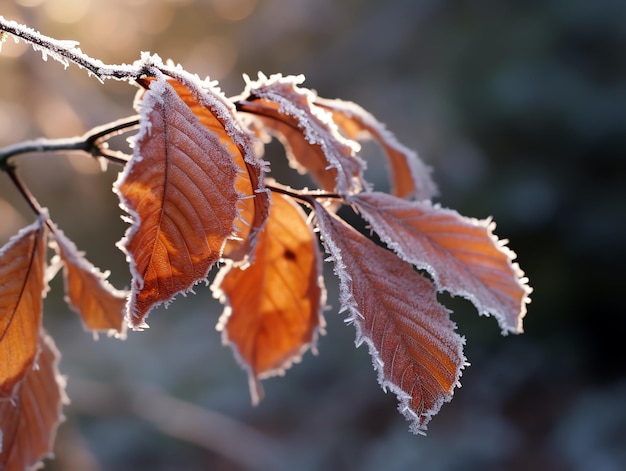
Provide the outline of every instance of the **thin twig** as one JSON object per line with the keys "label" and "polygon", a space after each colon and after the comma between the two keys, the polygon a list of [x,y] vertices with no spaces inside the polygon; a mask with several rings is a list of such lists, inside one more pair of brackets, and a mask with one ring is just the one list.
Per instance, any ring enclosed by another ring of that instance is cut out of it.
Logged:
{"label": "thin twig", "polygon": [[113,136],[127,132],[131,129],[136,128],[140,123],[139,115],[134,115],[129,117],[120,119],[103,125],[97,126],[93,128],[83,135],[86,141],[95,142],[103,138],[109,139]]}
{"label": "thin twig", "polygon": [[20,193],[24,198],[29,206],[35,213],[38,217],[43,213],[43,209],[21,178],[17,173],[15,167],[11,166],[7,166],[5,170],[16,187]]}
{"label": "thin twig", "polygon": [[66,67],[71,62],[86,70],[101,81],[111,78],[121,80],[134,80],[147,73],[146,66],[129,65],[125,64],[119,65],[106,65],[100,60],[91,58],[82,52],[76,41],[59,40],[46,36],[26,26],[0,16],[0,30],[10,34],[32,45],[34,49],[42,52],[44,58],[50,57],[60,62]]}
{"label": "thin twig", "polygon": [[270,191],[289,196],[302,201],[312,206],[313,206],[315,200],[320,199],[344,199],[344,197],[339,194],[316,190],[317,191],[296,190],[286,186],[281,185],[277,183],[266,184],[266,186]]}
{"label": "thin twig", "polygon": [[139,125],[139,116],[132,116],[103,125],[95,127],[81,136],[69,138],[51,139],[41,138],[16,144],[0,149],[0,170],[5,170],[9,167],[8,160],[12,157],[22,154],[62,151],[80,151],[96,157],[103,157],[116,163],[125,164],[130,157],[121,152],[111,151],[103,145],[105,141],[116,135],[126,132],[135,128]]}
{"label": "thin twig", "polygon": [[130,157],[122,152],[110,150],[106,145],[107,139],[132,129],[138,126],[139,120],[137,116],[133,116],[93,128],[82,136],[70,138],[56,139],[39,139],[20,143],[0,149],[0,171],[6,172],[19,192],[36,215],[41,215],[44,210],[18,174],[11,158],[22,154],[61,151],[79,151],[94,157],[100,157],[122,165],[127,163]]}

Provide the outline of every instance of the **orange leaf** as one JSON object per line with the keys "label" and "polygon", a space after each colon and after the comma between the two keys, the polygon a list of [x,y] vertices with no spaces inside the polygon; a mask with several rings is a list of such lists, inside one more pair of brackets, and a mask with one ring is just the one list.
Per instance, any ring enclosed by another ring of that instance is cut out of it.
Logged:
{"label": "orange leaf", "polygon": [[234,266],[225,266],[216,279],[212,288],[215,295],[228,305],[218,324],[218,329],[223,330],[223,343],[231,345],[249,374],[251,393],[255,405],[263,395],[259,379],[280,374],[294,362],[299,361],[303,353],[315,343],[318,332],[325,326],[321,311],[325,301],[325,295],[321,275],[321,261],[316,238],[306,221],[306,216],[302,209],[288,197],[274,193],[269,218],[264,230],[260,233],[254,260],[246,269]]}
{"label": "orange leaf", "polygon": [[54,440],[59,423],[64,419],[61,409],[63,404],[68,402],[64,391],[65,381],[58,373],[57,365],[60,355],[51,337],[42,331],[37,342],[37,358],[29,366],[23,380],[17,385],[14,397],[0,399],[0,468],[4,471],[23,471],[27,469],[34,469],[40,460],[52,454]]}
{"label": "orange leaf", "polygon": [[384,242],[403,259],[421,269],[427,270],[440,290],[445,290],[454,295],[459,295],[471,300],[481,314],[491,314],[495,316],[504,333],[511,332],[516,333],[523,332],[522,323],[531,290],[518,265],[512,262],[516,255],[493,235],[494,223],[489,220],[478,220],[463,217],[454,211],[434,206],[427,202],[409,202],[383,193],[355,194],[350,200]]}
{"label": "orange leaf", "polygon": [[65,288],[70,305],[80,316],[85,328],[95,332],[99,331],[114,332],[120,335],[124,333],[123,319],[126,305],[127,292],[116,290],[106,279],[109,273],[103,273],[89,262],[70,239],[65,236],[61,230],[54,228],[53,235],[57,244],[58,255],[64,267]]}
{"label": "orange leaf", "polygon": [[340,297],[342,308],[350,311],[349,321],[355,324],[357,331],[357,345],[365,341],[369,347],[381,386],[396,393],[400,402],[399,410],[412,422],[411,431],[421,434],[431,417],[437,413],[443,403],[451,399],[454,386],[458,385],[461,369],[466,363],[462,351],[463,339],[454,332],[455,326],[445,308],[438,303],[434,285],[391,252],[377,245],[317,204],[315,210],[321,236],[335,266],[335,272],[340,280]]}
{"label": "orange leaf", "polygon": [[362,190],[364,184],[362,177],[364,164],[355,152],[361,147],[356,142],[348,140],[341,136],[330,114],[321,108],[314,105],[315,95],[312,91],[297,86],[304,80],[303,76],[282,77],[279,73],[268,78],[259,73],[259,80],[255,82],[248,81],[246,89],[243,94],[246,99],[238,101],[238,110],[253,114],[262,123],[269,132],[276,135],[284,145],[291,165],[302,173],[309,172],[322,188],[328,191],[337,191],[343,194]]}
{"label": "orange leaf", "polygon": [[34,223],[23,229],[0,250],[0,398],[12,397],[14,389],[27,372],[35,357],[42,318],[43,298],[48,287],[45,280],[46,258],[46,227],[43,216]]}
{"label": "orange leaf", "polygon": [[188,291],[197,282],[205,279],[212,265],[219,259],[226,239],[233,234],[239,196],[235,188],[235,181],[239,170],[230,153],[218,135],[203,125],[170,85],[163,80],[152,81],[140,104],[141,125],[135,145],[134,155],[115,185],[123,206],[131,215],[133,223],[119,245],[127,254],[133,275],[132,291],[129,302],[130,326],[137,329],[145,327],[144,319],[155,305],[171,301],[176,294]]}
{"label": "orange leaf", "polygon": [[431,171],[419,158],[415,152],[401,144],[389,130],[372,115],[357,104],[347,101],[316,98],[315,104],[331,112],[334,120],[343,134],[350,139],[357,140],[370,137],[376,140],[382,147],[387,157],[391,171],[392,193],[397,196],[403,198],[414,197],[421,200],[430,199],[436,192],[436,187],[430,176]]}
{"label": "orange leaf", "polygon": [[223,255],[240,262],[253,252],[257,235],[264,225],[269,213],[269,192],[263,188],[263,174],[265,167],[265,162],[254,157],[252,136],[238,125],[234,115],[235,111],[231,103],[226,100],[217,89],[211,88],[204,93],[193,81],[178,73],[175,79],[168,79],[169,84],[173,86],[179,96],[197,117],[199,122],[218,135],[222,143],[229,151],[240,170],[235,183],[236,190],[243,196],[238,203],[239,217],[236,221],[236,239],[228,239]]}

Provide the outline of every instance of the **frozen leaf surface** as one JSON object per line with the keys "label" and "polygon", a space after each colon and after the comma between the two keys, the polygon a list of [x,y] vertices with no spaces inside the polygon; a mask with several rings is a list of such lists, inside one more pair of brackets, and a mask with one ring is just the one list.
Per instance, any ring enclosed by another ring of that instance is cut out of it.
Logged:
{"label": "frozen leaf surface", "polygon": [[150,87],[140,102],[141,126],[136,142],[133,157],[115,185],[123,206],[131,214],[132,224],[119,246],[127,253],[133,275],[132,289],[128,308],[130,325],[134,328],[145,326],[144,318],[155,305],[168,302],[177,294],[188,291],[197,282],[205,279],[212,265],[219,259],[227,238],[232,236],[238,212],[237,206],[240,196],[234,186],[239,170],[229,151],[223,144],[219,135],[204,126],[171,86],[164,79],[150,82]]}
{"label": "frozen leaf surface", "polygon": [[339,133],[330,113],[319,107],[314,105],[315,95],[312,91],[298,86],[304,80],[303,76],[293,76],[283,77],[278,74],[268,78],[260,74],[259,81],[249,81],[242,96],[247,97],[237,103],[240,110],[255,115],[270,133],[276,135],[284,145],[291,165],[302,173],[307,172],[327,191],[337,191],[343,194],[361,190],[364,185],[362,178],[364,163],[356,154],[360,147],[356,142],[346,139]]}
{"label": "frozen leaf surface", "polygon": [[392,189],[393,194],[402,198],[408,198],[413,197],[422,200],[431,198],[436,192],[436,187],[430,176],[431,171],[419,158],[416,153],[399,142],[391,132],[371,114],[355,103],[341,100],[330,100],[317,97],[315,104],[331,112],[334,120],[343,134],[350,139],[361,140],[368,138],[373,138],[381,145],[387,157],[391,173]]}
{"label": "frozen leaf surface", "polygon": [[264,187],[265,162],[255,157],[254,153],[253,136],[240,125],[235,117],[235,108],[212,83],[200,82],[179,71],[174,78],[167,79],[179,96],[195,115],[199,122],[218,136],[223,146],[228,149],[239,169],[235,184],[236,189],[242,197],[238,202],[239,216],[236,221],[235,238],[227,240],[224,255],[236,261],[243,261],[253,252],[257,237],[268,216],[269,210],[269,193]]}
{"label": "frozen leaf surface", "polygon": [[34,223],[23,229],[0,250],[0,398],[11,398],[16,387],[27,373],[33,362],[36,355],[40,328],[42,320],[43,298],[48,287],[45,280],[46,260],[46,240],[47,230],[42,216]]}
{"label": "frozen leaf surface", "polygon": [[66,237],[60,229],[56,228],[53,233],[57,246],[58,255],[63,264],[65,287],[68,301],[72,307],[79,315],[86,329],[96,332],[102,331],[123,334],[125,330],[123,326],[127,292],[116,290],[106,279],[108,274],[102,272],[88,261],[71,240]]}
{"label": "frozen leaf surface", "polygon": [[288,197],[276,193],[272,199],[270,215],[264,231],[260,233],[254,259],[251,265],[245,269],[234,266],[225,266],[216,280],[213,288],[215,295],[228,304],[218,326],[223,332],[223,341],[232,346],[241,362],[248,372],[253,402],[257,403],[263,394],[259,379],[281,373],[294,362],[299,360],[304,352],[313,346],[317,336],[324,323],[321,313],[325,297],[325,293],[321,279],[321,261],[316,238],[306,221],[306,216],[300,207]]}
{"label": "frozen leaf surface", "polygon": [[58,374],[57,365],[60,356],[51,337],[42,332],[37,343],[37,357],[29,366],[25,376],[18,384],[13,398],[0,398],[0,469],[4,471],[21,471],[35,469],[40,460],[52,454],[54,440],[59,423],[64,419],[61,409],[63,404],[68,402],[65,393],[65,380]]}
{"label": "frozen leaf surface", "polygon": [[516,255],[492,234],[495,224],[489,220],[479,220],[463,217],[454,211],[434,206],[427,202],[410,202],[382,193],[356,194],[349,199],[384,242],[406,261],[428,271],[435,281],[439,289],[470,299],[482,314],[493,314],[504,332],[518,333],[523,331],[522,323],[531,290],[523,273],[513,261]]}
{"label": "frozen leaf surface", "polygon": [[316,215],[321,235],[335,267],[335,272],[340,280],[340,297],[342,308],[349,310],[348,321],[353,322],[357,330],[357,345],[365,341],[368,345],[381,386],[396,393],[400,402],[399,409],[411,423],[411,431],[421,433],[432,416],[437,413],[443,403],[449,401],[458,382],[465,359],[462,352],[463,339],[455,333],[455,324],[450,320],[448,311],[437,302],[435,286],[392,252],[377,245],[317,204]]}

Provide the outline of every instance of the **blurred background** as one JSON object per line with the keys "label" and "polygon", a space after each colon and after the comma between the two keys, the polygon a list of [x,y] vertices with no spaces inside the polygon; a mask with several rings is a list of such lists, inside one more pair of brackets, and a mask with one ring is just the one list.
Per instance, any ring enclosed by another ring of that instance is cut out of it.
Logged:
{"label": "blurred background", "polygon": [[[306,85],[324,97],[354,100],[370,111],[431,166],[441,194],[436,201],[467,216],[495,218],[497,236],[508,239],[534,289],[522,336],[501,337],[495,319],[479,318],[470,303],[443,297],[467,342],[465,353],[472,366],[464,370],[461,387],[430,424],[427,437],[413,436],[396,408],[397,398],[380,390],[366,348],[354,349],[354,329],[337,313],[336,286],[328,271],[329,305],[327,334],[319,340],[317,356],[308,354],[283,377],[265,381],[266,399],[256,408],[251,407],[246,377],[214,328],[222,308],[204,288],[151,315],[149,331],[129,334],[126,342],[102,337],[96,343],[64,303],[60,281],[55,279],[45,305],[45,324],[63,354],[61,366],[73,404],[64,409],[68,420],[59,428],[55,459],[45,469],[74,471],[295,469],[302,470],[626,470],[626,394],[624,284],[626,212],[626,2],[547,0],[454,2],[443,0],[289,0],[17,0],[3,3],[0,13],[56,38],[78,40],[84,52],[107,63],[130,63],[146,50],[182,64],[189,71],[218,80],[228,96],[243,90],[242,73],[306,74]],[[133,86],[111,81],[101,84],[76,67],[41,61],[40,54],[9,39],[0,54],[0,147],[35,137],[66,137],[80,134],[91,127],[132,114]],[[83,156],[37,155],[18,160],[24,178],[57,223],[95,265],[112,271],[111,280],[119,289],[129,286],[129,273],[122,254],[113,245],[126,231],[111,187],[119,168],[102,173],[98,164]],[[6,177],[0,176],[0,243],[34,219]],[[268,147],[273,174],[285,179],[288,173],[278,146]],[[376,146],[365,146],[373,179],[380,173]],[[376,188],[385,190],[386,180],[375,179]]]}

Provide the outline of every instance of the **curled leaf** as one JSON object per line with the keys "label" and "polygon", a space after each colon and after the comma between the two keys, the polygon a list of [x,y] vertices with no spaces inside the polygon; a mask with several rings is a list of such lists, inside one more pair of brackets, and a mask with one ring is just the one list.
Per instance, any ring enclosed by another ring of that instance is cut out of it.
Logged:
{"label": "curled leaf", "polygon": [[0,398],[9,398],[13,396],[15,388],[20,382],[32,364],[36,354],[40,328],[42,320],[43,298],[47,290],[47,284],[45,280],[46,260],[46,245],[47,232],[43,215],[36,222],[24,228],[0,250]]}
{"label": "curled leaf", "polygon": [[422,434],[432,416],[438,412],[442,404],[452,399],[453,389],[458,383],[465,360],[462,351],[463,339],[458,335],[446,309],[437,302],[435,286],[414,270],[411,265],[401,260],[391,252],[377,245],[317,204],[315,212],[323,242],[331,258],[340,281],[340,297],[342,309],[350,310],[348,321],[355,324],[357,331],[357,346],[366,341],[383,390],[388,388],[398,396],[400,412],[412,422],[411,431]]}
{"label": "curled leaf", "polygon": [[65,392],[65,379],[58,374],[57,364],[60,356],[51,337],[42,331],[37,342],[37,356],[29,366],[24,377],[18,384],[13,398],[0,398],[0,469],[4,471],[23,471],[37,468],[38,463],[44,458],[52,455],[54,440],[58,426],[63,419],[62,406],[68,402]]}
{"label": "curled leaf", "polygon": [[104,331],[124,335],[124,315],[127,296],[127,292],[116,290],[106,279],[108,274],[102,272],[88,261],[71,240],[59,229],[55,228],[53,233],[57,246],[57,253],[63,264],[65,287],[68,302],[79,315],[85,328],[94,332]]}
{"label": "curled leaf", "polygon": [[254,115],[270,133],[276,135],[284,145],[291,165],[302,173],[307,172],[327,191],[337,191],[343,194],[359,191],[365,186],[362,176],[364,163],[356,154],[360,147],[356,142],[346,139],[339,133],[330,113],[315,105],[315,95],[312,91],[299,87],[305,77],[272,75],[269,79],[260,73],[259,80],[255,82],[248,80],[247,86],[242,96],[247,98],[238,101],[238,110]]}
{"label": "curled leaf", "polygon": [[299,359],[306,350],[313,347],[319,331],[325,326],[321,311],[325,301],[325,292],[321,277],[321,260],[316,238],[306,221],[306,216],[300,207],[286,196],[275,194],[272,199],[271,211],[264,231],[260,233],[254,259],[251,265],[244,269],[236,266],[225,266],[216,279],[212,288],[215,295],[228,304],[217,326],[222,330],[224,343],[231,345],[248,373],[253,402],[257,403],[263,395],[260,379],[281,373]]}
{"label": "curled leaf", "polygon": [[428,271],[435,281],[438,288],[471,300],[481,314],[493,314],[504,332],[519,333],[523,331],[522,323],[531,290],[519,266],[513,262],[515,254],[493,235],[495,224],[489,220],[479,220],[463,217],[455,211],[434,206],[427,202],[410,202],[382,193],[355,194],[350,200],[384,242],[403,259],[421,269]]}
{"label": "curled leaf", "polygon": [[205,279],[211,267],[220,258],[226,239],[232,236],[238,212],[237,207],[240,196],[234,186],[239,170],[230,153],[218,135],[203,125],[166,80],[151,81],[150,88],[140,101],[141,125],[135,145],[133,157],[114,186],[123,206],[129,212],[133,223],[119,245],[127,254],[133,276],[132,288],[128,309],[131,328],[145,327],[144,319],[155,305],[171,301],[176,294],[190,290],[195,283]]}
{"label": "curled leaf", "polygon": [[390,131],[371,114],[355,103],[336,99],[324,99],[319,97],[315,99],[315,104],[331,112],[334,120],[343,134],[350,139],[359,140],[373,138],[381,145],[387,157],[391,173],[392,193],[396,196],[403,198],[414,198],[422,200],[430,199],[436,192],[436,187],[430,176],[431,170],[421,160],[414,151],[401,144]]}

